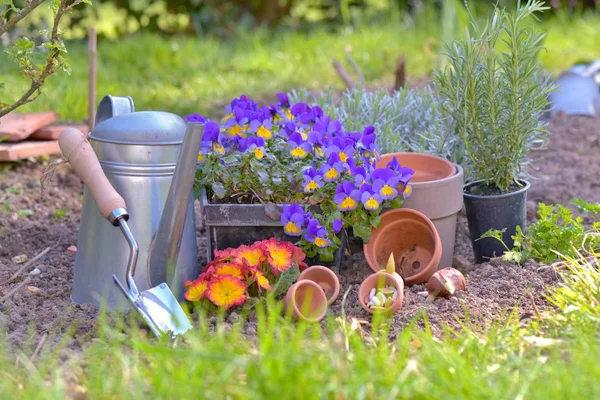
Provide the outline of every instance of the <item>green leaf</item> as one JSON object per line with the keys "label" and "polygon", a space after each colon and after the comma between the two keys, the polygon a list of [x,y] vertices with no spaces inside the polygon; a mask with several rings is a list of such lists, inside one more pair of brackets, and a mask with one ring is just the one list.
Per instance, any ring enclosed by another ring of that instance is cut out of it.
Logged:
{"label": "green leaf", "polygon": [[273,289],[273,296],[277,297],[278,296],[286,292],[291,286],[298,278],[300,274],[299,267],[295,265],[279,275],[279,278]]}
{"label": "green leaf", "polygon": [[20,50],[26,50],[31,48],[34,46],[34,42],[30,40],[26,37],[21,37],[23,38],[19,38],[15,44],[16,48]]}
{"label": "green leaf", "polygon": [[400,208],[403,204],[404,199],[400,196],[399,196],[394,199],[390,201],[389,202],[389,207],[393,209]]}
{"label": "green leaf", "polygon": [[355,235],[359,237],[365,241],[369,241],[371,234],[371,230],[370,226],[355,225],[354,227],[353,225],[353,231]]}
{"label": "green leaf", "polygon": [[331,246],[327,248],[324,248],[320,253],[319,261],[323,262],[330,262],[334,260],[334,252],[335,250]]}
{"label": "green leaf", "polygon": [[225,196],[225,189],[222,183],[218,182],[216,182],[212,184],[212,189],[213,191],[217,197],[222,198]]}
{"label": "green leaf", "polygon": [[375,215],[377,216],[372,216],[370,219],[370,223],[373,228],[377,229],[381,223],[382,219],[379,215]]}

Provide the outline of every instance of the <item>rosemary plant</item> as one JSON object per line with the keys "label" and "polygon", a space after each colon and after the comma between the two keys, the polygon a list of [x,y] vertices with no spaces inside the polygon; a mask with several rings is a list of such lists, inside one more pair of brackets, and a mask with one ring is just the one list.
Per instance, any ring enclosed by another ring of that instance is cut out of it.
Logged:
{"label": "rosemary plant", "polygon": [[444,69],[435,73],[434,81],[444,101],[443,105],[453,112],[457,132],[465,151],[465,164],[469,166],[471,180],[485,180],[478,188],[482,193],[496,192],[507,193],[520,185],[519,178],[527,176],[529,151],[543,148],[549,134],[542,119],[542,112],[548,104],[548,95],[553,88],[544,76],[542,66],[537,57],[542,47],[543,33],[536,32],[532,25],[526,25],[527,18],[547,9],[541,1],[529,0],[525,5],[519,6],[515,14],[497,8],[485,23],[478,23],[472,20],[464,38],[445,45],[445,53],[449,65]]}
{"label": "rosemary plant", "polygon": [[306,90],[294,91],[289,94],[291,99],[320,105],[327,114],[339,120],[348,131],[360,131],[363,126],[374,126],[378,133],[377,141],[382,153],[405,152],[421,152],[440,156],[457,163],[461,162],[463,157],[461,144],[455,131],[449,107],[442,107],[438,96],[429,88],[421,90],[401,89],[389,95],[383,88],[372,92],[360,88],[346,90],[337,96],[331,91],[316,95]]}

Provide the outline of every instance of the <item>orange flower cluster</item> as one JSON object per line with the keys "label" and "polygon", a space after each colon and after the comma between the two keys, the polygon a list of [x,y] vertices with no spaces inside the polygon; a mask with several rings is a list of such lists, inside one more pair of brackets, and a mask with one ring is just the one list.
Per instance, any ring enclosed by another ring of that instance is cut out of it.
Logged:
{"label": "orange flower cluster", "polygon": [[185,298],[189,301],[196,302],[205,299],[220,307],[227,309],[233,306],[242,304],[249,298],[249,289],[254,288],[254,292],[259,294],[266,290],[273,290],[271,283],[275,281],[279,275],[295,265],[301,268],[307,267],[304,261],[305,255],[301,249],[290,242],[277,242],[274,237],[249,246],[244,245],[234,249],[214,250],[214,260],[208,263],[205,269],[196,280],[183,282],[186,289]]}

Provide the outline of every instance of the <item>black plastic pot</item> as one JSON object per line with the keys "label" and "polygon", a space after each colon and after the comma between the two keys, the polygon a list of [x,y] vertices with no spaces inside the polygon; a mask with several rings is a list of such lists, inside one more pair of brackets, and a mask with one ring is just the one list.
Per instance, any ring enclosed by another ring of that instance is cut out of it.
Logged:
{"label": "black plastic pot", "polygon": [[481,184],[485,181],[475,181],[464,186],[464,201],[472,244],[475,258],[477,263],[482,263],[494,257],[500,257],[506,249],[499,241],[493,238],[478,239],[485,233],[491,229],[506,230],[503,235],[503,241],[511,249],[514,243],[512,237],[515,233],[518,225],[525,231],[527,218],[527,191],[530,186],[529,182],[520,179],[523,187],[513,192],[496,195],[475,195],[467,193],[468,189]]}
{"label": "black plastic pot", "polygon": [[[210,262],[213,258],[215,249],[219,250],[238,247],[242,245],[250,245],[257,241],[265,240],[273,237],[279,241],[297,242],[299,238],[286,235],[280,221],[272,219],[266,214],[264,205],[258,204],[215,204],[208,201],[206,192],[203,188],[200,200],[202,211],[202,225],[207,229],[207,258]],[[347,234],[342,230],[339,235],[341,243],[339,248],[334,254],[334,260],[330,262],[321,262],[318,256],[304,260],[309,265],[321,265],[330,268],[336,268],[340,273],[344,258],[344,251],[347,246]],[[279,211],[282,212],[282,206],[278,205]]]}

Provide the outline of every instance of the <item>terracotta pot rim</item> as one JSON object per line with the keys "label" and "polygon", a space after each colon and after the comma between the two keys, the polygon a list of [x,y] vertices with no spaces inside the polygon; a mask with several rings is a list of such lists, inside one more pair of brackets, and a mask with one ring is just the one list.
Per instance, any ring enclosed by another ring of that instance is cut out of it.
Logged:
{"label": "terracotta pot rim", "polygon": [[[402,281],[398,281],[398,279],[392,275],[384,271],[380,271],[369,275],[362,281],[358,291],[359,295],[359,303],[363,309],[371,314],[380,313],[387,313],[391,312],[395,313],[402,308],[404,293],[404,278],[402,278]],[[387,309],[379,310],[374,310],[367,307],[361,295],[360,296],[361,289],[366,283],[370,279],[375,276],[379,276],[384,275],[391,279],[398,292],[397,298]],[[390,311],[394,306],[394,305],[400,303],[400,307],[396,310]]]}
{"label": "terracotta pot rim", "polygon": [[473,181],[468,183],[463,186],[463,196],[467,198],[478,199],[488,199],[492,200],[505,198],[515,196],[520,194],[528,190],[531,186],[530,182],[524,179],[519,179],[517,180],[525,185],[521,188],[512,192],[495,195],[478,195],[470,194],[465,192],[466,189],[486,181],[487,180],[481,180]]}
{"label": "terracotta pot rim", "polygon": [[327,274],[332,277],[334,282],[333,293],[329,299],[327,299],[327,306],[331,305],[337,298],[339,296],[340,288],[340,284],[339,279],[335,273],[331,269],[324,266],[318,265],[314,265],[308,267],[303,271],[299,274],[298,281],[303,280],[313,280],[303,277],[307,275],[307,271],[313,271],[318,270],[323,271]]}
{"label": "terracotta pot rim", "polygon": [[[427,268],[423,268],[423,270],[418,273],[407,278],[403,277],[404,283],[408,285],[412,285],[412,282],[418,280],[430,272],[432,261],[438,259],[438,263],[441,257],[442,251],[441,239],[434,224],[427,216],[420,212],[412,209],[404,208],[400,208],[396,209],[390,210],[381,215],[382,219],[381,225],[385,218],[391,218],[398,214],[412,214],[419,217],[428,228],[432,235],[433,236],[435,245],[431,260]],[[366,256],[368,254],[367,249],[373,238],[367,243],[363,244],[363,250],[365,257],[370,268],[377,273],[382,269],[375,269],[376,267],[371,264]],[[437,265],[435,265],[435,266],[437,270]]]}
{"label": "terracotta pot rim", "polygon": [[292,305],[294,309],[294,313],[298,315],[301,319],[307,322],[317,322],[324,318],[326,314],[328,306],[326,305],[323,309],[322,313],[319,314],[318,317],[309,318],[302,313],[299,309],[295,301],[295,296],[298,289],[301,285],[307,285],[311,286],[316,289],[316,293],[321,293],[325,299],[325,304],[327,304],[327,300],[325,294],[322,289],[318,284],[313,281],[309,280],[299,280],[295,283],[294,283],[290,289],[291,291]]}
{"label": "terracotta pot rim", "polygon": [[457,164],[442,157],[430,154],[421,153],[415,152],[396,152],[392,153],[386,153],[381,155],[381,157],[388,156],[392,157],[403,156],[416,157],[434,159],[438,161],[442,162],[449,166],[453,166],[454,172],[451,174],[442,178],[420,182],[409,183],[411,185],[415,185],[424,186],[428,184],[438,184],[443,181],[451,179],[460,173],[458,168],[460,168],[460,172],[462,172],[462,168]]}

